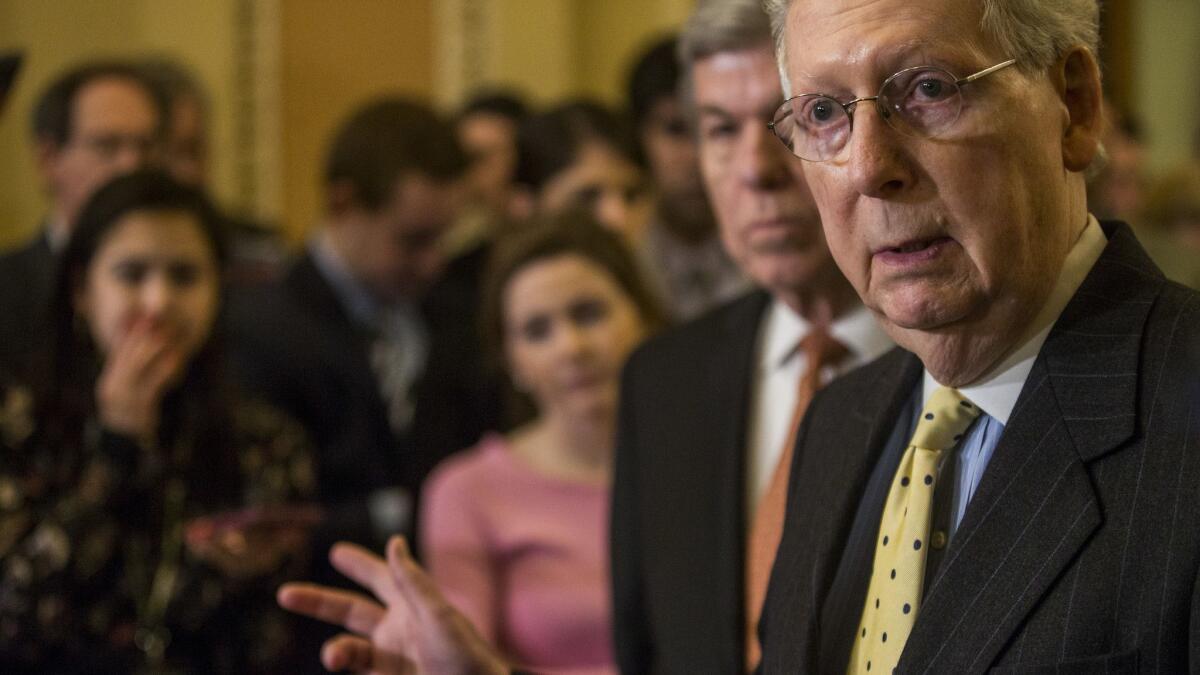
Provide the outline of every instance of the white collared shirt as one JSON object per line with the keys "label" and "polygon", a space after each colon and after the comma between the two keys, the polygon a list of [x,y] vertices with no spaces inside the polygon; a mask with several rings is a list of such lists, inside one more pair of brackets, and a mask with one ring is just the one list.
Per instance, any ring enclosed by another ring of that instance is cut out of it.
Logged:
{"label": "white collared shirt", "polygon": [[[797,383],[807,367],[806,355],[799,348],[799,343],[809,332],[810,324],[777,298],[763,315],[753,382],[751,415],[747,432],[747,515],[750,520],[779,461],[789,434],[798,392]],[[836,366],[825,366],[821,380],[826,383],[841,374],[875,359],[895,346],[866,307],[859,305],[851,311],[834,320],[830,328],[831,335],[849,349],[851,355]]]}

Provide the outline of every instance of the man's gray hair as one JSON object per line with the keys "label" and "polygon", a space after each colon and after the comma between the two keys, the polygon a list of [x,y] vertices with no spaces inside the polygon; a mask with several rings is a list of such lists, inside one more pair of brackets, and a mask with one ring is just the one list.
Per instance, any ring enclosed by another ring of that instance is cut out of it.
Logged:
{"label": "man's gray hair", "polygon": [[772,46],[771,24],[763,10],[762,0],[699,0],[680,33],[678,43],[678,58],[683,70],[683,76],[681,80],[682,98],[687,109],[692,112],[694,101],[692,84],[693,68],[696,61],[724,52]]}
{"label": "man's gray hair", "polygon": [[[1027,72],[1034,72],[1050,66],[1072,46],[1085,45],[1096,56],[1099,52],[1099,0],[974,0],[982,6],[981,28],[983,33],[994,42],[1004,56],[1017,59],[1017,66]],[[770,20],[777,57],[782,69],[786,59],[786,46],[783,35],[787,12],[794,0],[763,0],[764,9]],[[785,79],[785,90],[789,89]]]}
{"label": "man's gray hair", "polygon": [[[1017,59],[1017,67],[1029,73],[1040,71],[1050,66],[1073,46],[1083,45],[1099,58],[1099,0],[975,0],[982,8],[980,24],[983,34],[994,43],[1004,57]],[[786,96],[794,95],[785,74],[786,52],[784,29],[787,13],[794,0],[763,0],[763,7],[770,20],[775,48]],[[1100,155],[1088,170],[1089,176],[1100,169],[1106,160],[1102,147]],[[967,0],[952,0],[959,3]]]}

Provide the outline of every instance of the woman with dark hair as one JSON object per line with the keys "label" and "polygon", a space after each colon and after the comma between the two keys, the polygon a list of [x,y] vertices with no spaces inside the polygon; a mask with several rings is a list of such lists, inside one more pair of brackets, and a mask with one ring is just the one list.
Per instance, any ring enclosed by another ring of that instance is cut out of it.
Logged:
{"label": "woman with dark hair", "polygon": [[472,620],[478,630],[517,663],[543,673],[614,673],[610,628],[606,530],[619,375],[627,355],[649,333],[663,324],[664,314],[642,280],[637,265],[623,240],[581,215],[567,215],[517,234],[500,244],[493,259],[484,298],[485,329],[516,387],[530,398],[538,412],[531,422],[504,436],[489,435],[474,448],[444,462],[427,480],[421,516],[425,559],[433,577],[448,598]]}
{"label": "woman with dark hair", "polygon": [[82,211],[60,265],[52,307],[54,340],[31,389],[13,383],[5,392],[0,434],[4,446],[0,482],[0,662],[45,672],[213,672],[270,671],[286,655],[286,624],[270,605],[274,576],[297,573],[307,527],[316,517],[309,507],[286,506],[308,499],[314,487],[308,441],[296,425],[264,405],[240,400],[224,381],[217,334],[225,248],[217,216],[204,195],[159,172],[143,171],[115,179],[97,192]]}
{"label": "woman with dark hair", "polygon": [[552,215],[573,209],[585,209],[603,225],[620,233],[636,248],[650,219],[652,206],[647,178],[635,159],[631,136],[622,119],[599,103],[577,99],[525,119],[518,131],[518,155],[515,181],[518,187],[526,190],[527,212]]}

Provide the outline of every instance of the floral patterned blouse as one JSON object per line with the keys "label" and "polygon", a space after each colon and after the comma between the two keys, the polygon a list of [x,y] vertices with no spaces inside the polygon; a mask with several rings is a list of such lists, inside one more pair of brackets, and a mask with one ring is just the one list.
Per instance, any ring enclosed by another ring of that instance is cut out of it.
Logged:
{"label": "floral patterned blouse", "polygon": [[[0,390],[0,663],[4,672],[237,673],[277,671],[288,650],[289,617],[273,603],[278,582],[301,573],[304,560],[287,559],[277,571],[234,580],[190,552],[184,533],[192,519],[244,507],[307,503],[315,492],[308,438],[296,424],[265,404],[249,403],[234,406],[230,436],[238,453],[221,468],[219,457],[203,448],[176,442],[170,450],[148,452],[132,439],[88,425],[81,448],[50,447],[33,416],[33,401],[28,389],[13,386]],[[196,475],[231,477],[224,495]]]}

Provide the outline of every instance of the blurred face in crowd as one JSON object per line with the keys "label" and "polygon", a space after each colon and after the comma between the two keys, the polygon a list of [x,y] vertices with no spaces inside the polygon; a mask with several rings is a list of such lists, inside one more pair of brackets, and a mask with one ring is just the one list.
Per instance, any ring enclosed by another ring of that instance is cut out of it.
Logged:
{"label": "blurred face in crowd", "polygon": [[183,95],[176,98],[171,104],[162,163],[175,179],[187,185],[200,188],[206,186],[208,175],[208,155],[205,117],[202,103],[192,95]]}
{"label": "blurred face in crowd", "polygon": [[629,354],[645,335],[645,326],[634,302],[602,267],[580,255],[564,254],[530,263],[511,277],[503,296],[505,352],[514,382],[530,394],[542,413],[558,412],[570,419],[581,419],[615,414],[620,370]]}
{"label": "blurred face in crowd", "polygon": [[390,197],[377,209],[365,208],[351,197],[345,199],[340,207],[337,243],[343,258],[354,276],[385,302],[419,299],[440,274],[445,262],[439,246],[442,235],[454,219],[459,196],[458,183],[433,180],[425,175],[410,173],[396,179]]}
{"label": "blurred face in crowd", "polygon": [[219,303],[219,271],[215,254],[195,216],[189,213],[172,211],[133,211],[122,217],[100,244],[84,273],[84,277],[75,294],[75,310],[85,321],[100,352],[107,355],[119,349],[128,339],[139,339],[159,343],[186,360],[199,351],[211,333]]}
{"label": "blurred face in crowd", "polygon": [[658,192],[660,217],[670,222],[674,231],[681,236],[698,239],[706,237],[712,232],[713,219],[700,175],[695,139],[687,125],[680,102],[672,96],[659,99],[651,108],[641,126],[640,133],[641,144]]}
{"label": "blurred face in crowd", "polygon": [[484,112],[477,112],[463,118],[458,125],[459,140],[471,160],[467,181],[473,197],[499,213],[506,213],[517,159],[516,135],[517,131],[516,124],[506,116]]}
{"label": "blurred face in crowd", "polygon": [[800,162],[774,136],[767,125],[783,97],[777,67],[769,44],[758,48],[721,52],[694,62],[692,72],[701,168],[725,247],[736,263],[753,281],[785,299],[816,283],[839,276],[826,245],[816,207],[801,174]]}
{"label": "blurred face in crowd", "polygon": [[[1099,72],[1089,52],[1078,48],[1045,71],[1027,75],[1014,65],[962,86],[962,110],[954,124],[932,140],[901,134],[884,121],[874,103],[862,103],[855,110],[850,134],[840,154],[824,162],[804,162],[804,174],[819,207],[830,248],[844,273],[896,342],[916,352],[942,384],[957,385],[972,382],[1014,342],[1045,301],[1066,256],[1087,222],[1082,173],[1096,153],[1099,113]],[[934,64],[960,79],[1013,57],[999,52],[981,32],[979,4],[948,0],[797,0],[790,9],[786,21],[787,73],[794,93],[821,92],[841,101],[876,94],[885,78],[904,68]],[[945,86],[913,90],[923,108],[943,105]]]}
{"label": "blurred face in crowd", "polygon": [[605,143],[597,141],[586,143],[582,146],[574,163],[548,180],[541,188],[538,200],[539,210],[545,213],[554,213],[573,208],[581,208],[590,212],[601,224],[622,234],[631,242],[639,241],[649,221],[651,206],[645,177],[637,165],[623,154]]}
{"label": "blurred face in crowd", "polygon": [[54,214],[65,226],[69,226],[93,191],[113,177],[146,166],[158,149],[156,134],[159,121],[157,110],[149,93],[133,81],[118,77],[102,77],[93,80],[78,90],[72,104],[72,124],[67,141],[59,146],[50,139],[39,139],[39,167],[52,198]]}

